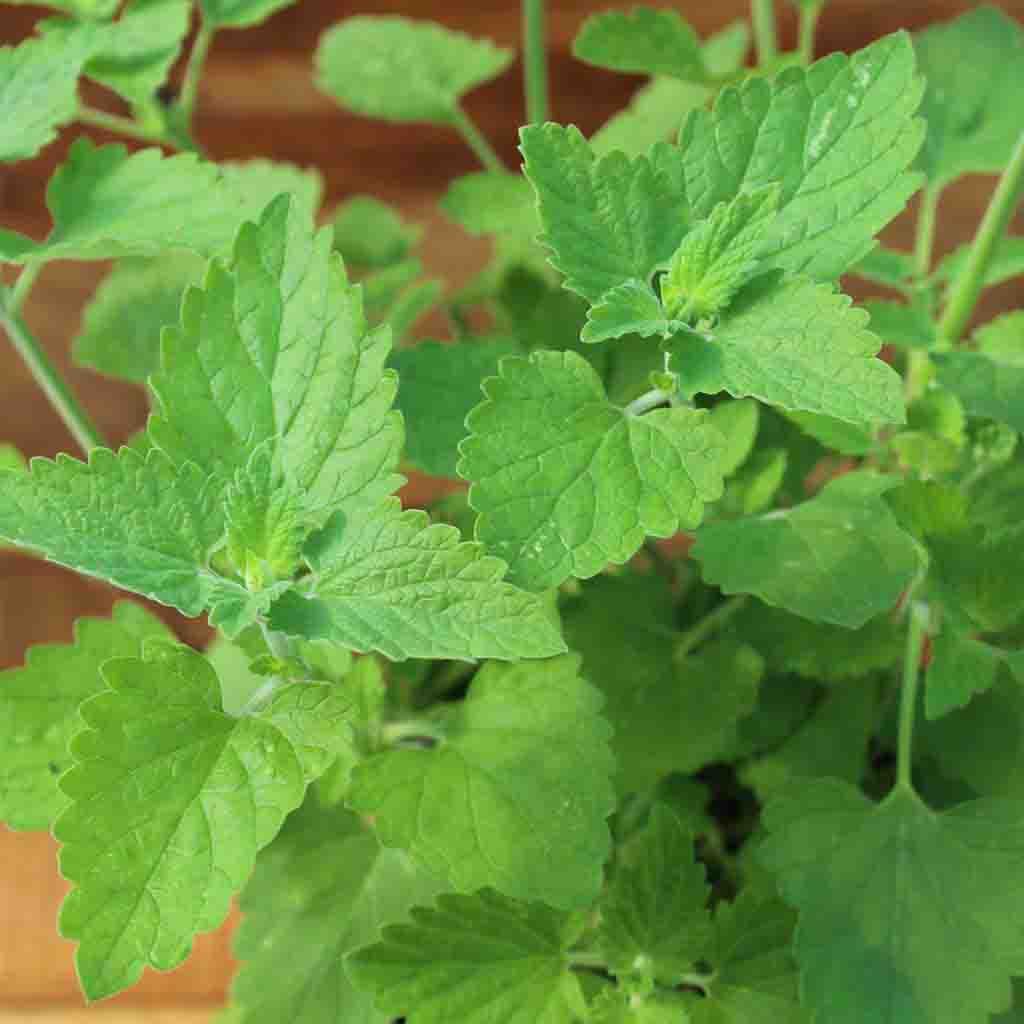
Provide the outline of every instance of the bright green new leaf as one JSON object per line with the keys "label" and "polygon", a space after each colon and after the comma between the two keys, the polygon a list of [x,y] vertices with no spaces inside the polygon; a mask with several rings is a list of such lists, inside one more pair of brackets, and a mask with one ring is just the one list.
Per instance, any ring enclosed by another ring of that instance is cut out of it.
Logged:
{"label": "bright green new leaf", "polygon": [[292,4],[296,0],[199,0],[204,20],[211,28],[248,28],[261,23],[278,11]]}
{"label": "bright green new leaf", "polygon": [[141,656],[143,640],[151,636],[170,638],[165,627],[137,604],[119,603],[114,608],[111,619],[81,619],[76,623],[74,643],[67,645],[48,645],[29,648],[24,666],[0,673],[0,743],[5,751],[0,767],[0,820],[13,829],[49,829],[68,801],[58,787],[58,777],[71,765],[68,742],[82,726],[78,712],[80,703],[105,689],[99,669],[109,659]]}
{"label": "bright green new leaf", "polygon": [[634,74],[665,75],[688,81],[705,82],[710,74],[704,65],[699,38],[691,26],[675,11],[636,6],[631,12],[608,11],[592,15],[583,25],[573,43],[573,56],[591,65]]}
{"label": "bright green new leaf", "polygon": [[600,904],[601,925],[598,939],[612,973],[620,977],[633,975],[655,979],[668,986],[678,984],[702,953],[710,937],[711,918],[707,908],[709,893],[704,867],[695,859],[694,836],[669,808],[659,803],[654,806],[643,834],[630,849],[628,861],[618,864]]}
{"label": "bright green new leaf", "polygon": [[1000,665],[1000,651],[961,632],[951,625],[946,625],[932,642],[931,659],[927,674],[927,687],[925,693],[925,711],[928,719],[936,719],[959,707],[965,706],[974,696],[991,688],[995,682]]}
{"label": "bright green new leaf", "polygon": [[442,895],[434,908],[414,908],[411,923],[385,928],[382,941],[349,957],[347,967],[356,985],[374,994],[378,1008],[391,1017],[402,1016],[412,1024],[572,1024],[585,1012],[580,985],[569,969],[568,949],[581,930],[576,918],[538,903],[519,904],[487,889],[472,895]]}
{"label": "bright green new leaf", "polygon": [[660,283],[662,301],[669,315],[692,322],[721,314],[737,292],[750,278],[758,265],[758,256],[778,207],[780,189],[774,185],[738,195],[732,201],[719,203],[706,219],[698,224],[684,238]]}
{"label": "bright green new leaf", "polygon": [[920,164],[934,186],[940,187],[968,172],[999,172],[1009,158],[1020,132],[1020,120],[1014,105],[1005,99],[1024,91],[1024,31],[1017,21],[993,6],[983,5],[948,23],[931,26],[914,36],[920,69],[927,83],[921,111],[927,121],[928,129]]}
{"label": "bright green new leaf", "polygon": [[604,702],[598,691],[579,678],[577,657],[566,657],[540,664],[489,665],[480,670],[438,744],[430,748],[402,748],[375,755],[355,767],[348,803],[358,813],[372,815],[383,844],[407,849],[428,868],[447,877],[460,892],[490,886],[516,899],[539,900],[566,909],[586,906],[598,893],[610,842],[606,819],[615,805],[610,777],[615,767],[608,742],[612,731],[599,713]]}
{"label": "bright green new leaf", "polygon": [[880,245],[876,245],[857,263],[849,268],[848,273],[893,288],[905,287],[915,273],[915,264],[911,254],[900,251],[888,249]]}
{"label": "bright green new leaf", "polygon": [[531,239],[536,236],[538,229],[535,196],[527,180],[521,175],[483,170],[454,179],[440,203],[442,210],[469,233],[475,235],[527,236]]}
{"label": "bright green new leaf", "polygon": [[466,417],[482,398],[481,382],[497,373],[500,359],[521,350],[512,339],[499,338],[470,340],[454,344],[425,342],[394,351],[388,363],[399,375],[397,407],[403,416],[406,428],[406,457],[416,467],[431,475],[455,477],[459,443],[467,434]]}
{"label": "bright green new leaf", "polygon": [[832,281],[867,255],[879,230],[901,211],[920,181],[907,170],[919,151],[924,133],[924,123],[914,118],[923,87],[916,75],[912,44],[904,32],[882,38],[854,55],[832,54],[808,68],[788,68],[771,81],[755,78],[719,94],[713,112],[690,112],[680,135],[685,188],[691,219],[707,218],[717,204],[759,187],[779,182],[782,189],[779,210],[764,248],[766,263],[822,281]]}
{"label": "bright green new leaf", "polygon": [[500,75],[515,57],[511,51],[448,29],[439,24],[396,17],[365,17],[345,18],[322,35],[316,56],[318,86],[349,110],[370,117],[399,122],[451,123],[458,116],[460,98],[477,86]]}
{"label": "bright green new leaf", "polygon": [[320,810],[310,799],[285,824],[279,838],[257,858],[256,869],[240,898],[243,920],[235,936],[235,955],[244,963],[232,986],[232,998],[238,1008],[240,1024],[385,1024],[390,1018],[374,1010],[371,997],[351,986],[343,961],[346,955],[380,938],[380,928],[404,920],[412,906],[432,902],[441,885],[418,868],[402,852],[383,849],[375,837],[354,815],[342,809]]}
{"label": "bright green new leaf", "polygon": [[347,698],[331,687],[306,684],[282,688],[257,716],[234,719],[221,712],[218,678],[202,656],[186,648],[161,642],[147,646],[143,659],[125,658],[107,662],[102,670],[109,689],[85,702],[79,710],[87,728],[71,742],[75,766],[60,780],[70,804],[55,824],[54,833],[62,843],[61,873],[75,885],[60,911],[61,934],[79,942],[76,960],[82,987],[91,1000],[111,995],[135,983],[147,964],[166,971],[187,957],[195,934],[217,927],[228,911],[230,899],[247,877],[258,850],[275,836],[285,816],[299,804],[310,776],[325,759],[348,745]]}
{"label": "bright green new leaf", "polygon": [[699,530],[692,555],[701,565],[704,579],[728,593],[753,593],[770,605],[778,606],[809,619],[857,629],[873,617],[891,609],[921,569],[921,555],[914,539],[900,528],[881,495],[895,484],[895,480],[865,472],[844,476],[827,485],[818,496],[791,509],[774,511],[755,518],[709,524]]}
{"label": "bright green new leaf", "polygon": [[443,524],[430,525],[426,514],[417,510],[402,511],[398,499],[392,499],[354,515],[336,514],[307,547],[306,556],[313,572],[274,605],[269,616],[273,627],[294,636],[327,640],[355,651],[378,651],[394,661],[409,658],[482,658],[511,659],[552,656],[566,650],[543,597],[521,591],[504,581],[506,563],[484,554],[481,544],[460,541],[458,530]]}
{"label": "bright green new leaf", "polygon": [[535,590],[555,586],[571,575],[583,578],[593,576],[609,564],[628,561],[648,535],[664,537],[700,522],[705,504],[722,494],[721,458],[726,444],[703,412],[685,408],[660,409],[637,417],[609,403],[599,375],[575,352],[536,352],[528,359],[508,358],[501,363],[501,376],[484,382],[487,399],[469,415],[470,436],[461,444],[460,475],[471,481],[470,503],[479,514],[477,537],[510,563],[510,579]]}
{"label": "bright green new leaf", "polygon": [[981,799],[936,815],[909,788],[897,787],[877,806],[848,784],[831,780],[801,782],[769,804],[765,813],[769,837],[760,850],[760,859],[778,875],[783,898],[801,911],[794,948],[801,967],[801,994],[819,1024],[987,1024],[990,1014],[1008,1008],[1011,994],[1010,977],[1024,970],[1024,825],[1018,803]]}
{"label": "bright green new leaf", "polygon": [[904,348],[930,348],[936,343],[935,326],[925,312],[914,306],[890,301],[875,300],[863,303],[863,308],[870,314],[870,329],[885,342]]}
{"label": "bright green new leaf", "polygon": [[17,448],[12,445],[6,444],[0,444],[0,470],[14,470],[23,471],[27,469],[27,464],[25,459]]}
{"label": "bright green new leaf", "polygon": [[893,369],[876,357],[882,342],[867,329],[868,315],[851,305],[851,300],[826,284],[816,284],[808,278],[768,274],[758,277],[742,289],[706,340],[690,335],[678,335],[664,343],[683,387],[693,393],[716,393],[724,390],[737,397],[751,396],[786,409],[823,414],[858,425],[904,422],[902,379]]}
{"label": "bright green new leaf", "polygon": [[[1020,276],[1024,275],[1024,237],[1010,236],[999,239],[985,273],[984,282],[986,287],[991,287]],[[938,276],[951,285],[965,268],[971,248],[969,243],[957,248],[941,261],[936,271]]]}
{"label": "bright green new leaf", "polygon": [[378,269],[394,266],[407,258],[420,237],[421,229],[406,224],[396,210],[372,196],[358,195],[344,202],[336,209],[333,219],[334,247],[343,257],[346,264]]}
{"label": "bright green new leaf", "polygon": [[587,311],[587,322],[580,336],[582,341],[588,343],[599,343],[633,333],[644,338],[655,336],[667,338],[680,331],[686,331],[688,326],[685,320],[676,320],[669,317],[658,298],[648,284],[634,279],[610,289]]}

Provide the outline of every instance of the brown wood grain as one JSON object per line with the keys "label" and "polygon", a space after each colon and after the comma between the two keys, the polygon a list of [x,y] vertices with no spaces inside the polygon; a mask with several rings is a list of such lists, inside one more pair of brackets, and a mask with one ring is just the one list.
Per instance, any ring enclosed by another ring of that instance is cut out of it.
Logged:
{"label": "brown wood grain", "polygon": [[[478,266],[485,251],[438,216],[432,202],[449,177],[474,169],[474,160],[454,134],[435,127],[385,125],[344,114],[314,88],[310,77],[313,48],[323,28],[352,13],[392,13],[435,18],[460,29],[515,46],[519,27],[518,5],[504,0],[449,0],[443,5],[397,0],[304,0],[257,30],[219,34],[200,96],[199,135],[213,156],[221,159],[268,155],[321,169],[330,203],[362,190],[390,199],[429,226],[426,246],[430,268],[458,282]],[[168,976],[150,972],[136,990],[79,1014],[71,945],[56,936],[54,921],[65,887],[56,869],[56,845],[49,836],[5,832],[0,829],[0,1022],[83,1021],[160,1024],[199,1024],[208,1014],[196,1005],[222,999],[232,967],[228,941],[232,921],[212,935],[200,937],[189,963]],[[29,644],[69,640],[75,618],[106,613],[116,596],[113,589],[54,567],[0,550],[0,667],[18,664]],[[99,265],[60,264],[46,268],[26,310],[26,319],[81,395],[105,433],[117,443],[142,425],[147,410],[142,391],[71,367],[67,352],[83,306],[105,269]],[[570,59],[570,42],[585,15],[613,5],[597,0],[551,0],[553,116],[591,130],[624,103],[639,80],[591,69]],[[972,5],[964,0],[835,0],[822,23],[819,50],[852,50],[899,26],[912,28],[962,12]],[[5,343],[0,339],[0,441],[12,442],[28,455],[48,455],[71,448],[70,438]],[[41,237],[48,228],[43,203],[46,180],[65,153],[70,132],[34,160],[0,169],[0,224]],[[515,128],[523,116],[518,67],[469,99],[469,109],[509,164],[516,163]],[[983,179],[969,179],[950,191],[943,204],[939,248],[943,251],[970,237],[991,183]],[[740,0],[674,4],[705,34],[746,12]],[[24,38],[44,8],[0,7],[0,44]],[[984,300],[981,316],[1024,303],[1020,284],[1000,287]],[[206,638],[205,627],[160,610],[184,639],[199,644]],[[886,233],[890,241],[909,247],[912,222],[905,216]],[[795,32],[791,6],[780,2],[783,42],[793,44]],[[998,5],[1024,19],[1024,0]],[[408,496],[413,502],[424,495],[423,484],[415,481]],[[158,1013],[152,1006],[181,1004],[182,1012]],[[147,1007],[135,1013],[115,1009],[133,1005]],[[66,1005],[54,1015],[47,1006]]]}

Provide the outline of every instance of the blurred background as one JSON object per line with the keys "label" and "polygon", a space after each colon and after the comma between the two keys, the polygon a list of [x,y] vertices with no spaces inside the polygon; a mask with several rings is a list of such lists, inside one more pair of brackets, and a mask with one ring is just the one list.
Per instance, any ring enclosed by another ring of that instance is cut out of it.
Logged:
{"label": "blurred background", "polygon": [[[427,227],[423,252],[430,271],[456,286],[478,269],[487,250],[445,220],[433,207],[449,178],[477,169],[474,157],[454,133],[437,127],[375,123],[342,112],[312,85],[312,57],[319,34],[337,20],[355,14],[395,14],[432,19],[515,48],[519,32],[519,6],[510,0],[447,0],[442,4],[411,0],[301,0],[257,29],[219,32],[200,90],[196,134],[214,160],[267,156],[320,170],[326,185],[325,209],[354,194],[372,192]],[[56,937],[56,913],[65,888],[56,870],[56,844],[46,835],[8,832],[0,824],[0,1022],[146,1021],[150,1024],[200,1024],[221,1004],[233,969],[229,948],[233,919],[217,932],[200,938],[190,962],[170,975],[148,974],[135,990],[85,1011],[74,978],[71,944]],[[108,268],[103,264],[48,264],[25,309],[27,323],[68,376],[102,431],[118,445],[144,424],[147,409],[142,390],[72,367],[67,353],[84,305]],[[21,663],[27,645],[68,641],[76,617],[106,614],[116,596],[112,588],[0,549],[0,669]],[[630,6],[592,0],[548,0],[553,119],[576,123],[587,135],[626,102],[641,80],[588,67],[571,59],[570,43],[584,18],[596,10]],[[855,50],[883,34],[952,18],[974,5],[960,0],[832,0],[820,24],[817,53]],[[0,337],[0,442],[14,443],[27,457],[75,450],[70,438],[6,342]],[[39,238],[49,229],[44,203],[45,183],[82,127],[72,126],[37,159],[0,168],[0,224]],[[468,96],[469,112],[510,166],[517,166],[516,129],[524,118],[519,66]],[[976,176],[947,190],[940,211],[936,257],[971,237],[993,182]],[[656,6],[675,7],[705,36],[747,13],[744,0],[662,0]],[[0,45],[27,38],[45,8],[0,6]],[[978,317],[1024,305],[1024,283],[1017,281],[989,292]],[[792,5],[779,0],[780,36],[785,48],[795,46],[796,24]],[[184,639],[197,644],[205,640],[204,627],[159,610]],[[905,214],[885,235],[890,244],[911,247],[912,219]],[[118,112],[117,102],[86,85],[85,96],[92,105]],[[1024,21],[1024,0],[1008,0],[995,6]],[[414,482],[405,499],[413,503],[424,498],[424,484]],[[88,128],[98,142],[115,138]]]}

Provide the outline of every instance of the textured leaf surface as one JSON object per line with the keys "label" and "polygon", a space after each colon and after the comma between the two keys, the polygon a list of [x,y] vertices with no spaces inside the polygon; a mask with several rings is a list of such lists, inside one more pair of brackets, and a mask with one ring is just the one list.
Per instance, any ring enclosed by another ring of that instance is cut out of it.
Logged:
{"label": "textured leaf surface", "polygon": [[901,380],[894,370],[876,357],[882,342],[867,329],[868,315],[852,306],[849,298],[807,278],[766,275],[753,280],[735,299],[708,341],[680,334],[665,344],[684,387],[692,392],[715,393],[724,390],[737,397],[749,395],[784,408],[828,415],[854,424],[897,423],[905,421]]}
{"label": "textured leaf surface", "polygon": [[5,752],[0,767],[0,819],[13,829],[49,829],[68,801],[58,787],[58,777],[70,766],[69,741],[82,726],[78,713],[80,703],[105,689],[99,669],[109,659],[141,656],[143,641],[150,636],[170,637],[164,626],[137,605],[122,603],[115,606],[111,620],[83,619],[76,622],[74,643],[67,645],[46,645],[29,649],[24,666],[0,673],[0,742]]}
{"label": "textured leaf surface", "polygon": [[392,1016],[402,1015],[412,1024],[450,1024],[454,1019],[467,1024],[573,1024],[584,1007],[577,979],[570,973],[566,951],[578,932],[568,915],[538,904],[519,904],[488,890],[472,895],[441,895],[436,908],[415,908],[411,924],[388,927],[381,942],[354,955],[347,963],[357,984],[375,993],[378,1008]]}
{"label": "textured leaf surface", "polygon": [[760,858],[779,875],[783,897],[801,911],[794,950],[802,970],[802,996],[821,1024],[986,1024],[990,1014],[1008,1008],[1010,999],[1010,975],[1021,971],[1024,832],[1019,806],[1009,801],[986,800],[960,805],[940,815],[931,811],[909,790],[896,788],[881,805],[873,805],[854,788],[838,781],[822,780],[799,784],[767,806],[768,837]]}
{"label": "textured leaf surface", "polygon": [[826,447],[845,455],[860,456],[872,453],[877,446],[873,431],[823,414],[800,412],[788,412],[783,415],[804,433],[813,438]]}
{"label": "textured leaf surface", "polygon": [[356,766],[349,801],[354,810],[373,816],[384,845],[405,847],[424,865],[448,877],[457,889],[469,891],[489,885],[516,899],[536,899],[567,909],[586,905],[597,895],[610,842],[606,819],[615,804],[610,778],[614,765],[608,745],[611,729],[599,714],[603,701],[599,693],[578,676],[578,659],[567,657],[539,664],[488,665],[478,673],[445,738],[432,749],[399,749],[376,755]]}
{"label": "textured leaf surface", "polygon": [[905,348],[929,348],[936,342],[935,328],[929,316],[921,310],[902,303],[887,301],[869,301],[864,303],[863,308],[870,314],[870,325],[872,332],[886,342]]}
{"label": "textured leaf surface", "polygon": [[829,484],[817,497],[791,509],[772,512],[759,517],[711,524],[700,529],[692,556],[701,563],[704,579],[728,593],[753,593],[769,604],[778,606],[809,619],[854,628],[894,606],[901,593],[920,571],[920,556],[915,540],[901,529],[880,495],[894,484],[891,480],[868,473],[845,476]]}
{"label": "textured leaf surface", "polygon": [[405,919],[411,906],[432,902],[440,884],[416,867],[403,852],[384,849],[351,812],[321,810],[309,801],[288,820],[278,839],[258,857],[256,869],[241,896],[243,919],[235,938],[235,955],[245,963],[233,983],[232,994],[242,1024],[387,1024],[389,1017],[373,1008],[371,997],[353,988],[342,961],[346,955],[379,939],[381,928]]}
{"label": "textured leaf surface", "polygon": [[246,28],[259,24],[278,11],[292,4],[296,0],[200,0],[204,19],[212,26],[222,28]]}
{"label": "textured leaf surface", "polygon": [[447,123],[453,120],[462,96],[477,86],[500,75],[513,60],[513,52],[434,23],[414,21],[398,17],[352,17],[339,22],[321,37],[316,57],[319,86],[347,108],[362,115],[393,121]]}
{"label": "textured leaf surface", "polygon": [[60,911],[61,934],[78,941],[77,967],[87,997],[99,999],[133,985],[147,964],[163,970],[176,966],[188,955],[194,934],[216,928],[226,915],[231,897],[249,874],[257,851],[275,836],[286,814],[299,805],[313,765],[348,744],[347,699],[329,687],[310,684],[282,688],[259,717],[232,719],[221,711],[217,675],[200,654],[161,642],[147,647],[144,660],[129,658],[108,662],[102,670],[109,689],[83,704],[80,711],[87,727],[71,743],[75,765],[60,781],[70,803],[53,830],[63,845],[60,864],[63,875],[75,885]]}
{"label": "textured leaf surface", "polygon": [[860,261],[850,268],[849,273],[891,287],[900,287],[905,285],[915,273],[914,261],[909,253],[889,249],[877,244]]}
{"label": "textured leaf surface", "polygon": [[687,322],[670,318],[650,286],[640,281],[631,280],[609,290],[587,313],[587,323],[581,334],[581,341],[589,343],[597,343],[630,334],[635,334],[645,338],[654,336],[667,337],[687,328]]}
{"label": "textured leaf surface", "polygon": [[771,81],[755,78],[719,94],[713,112],[691,111],[680,136],[690,214],[694,219],[706,218],[717,203],[733,199],[738,193],[774,183],[781,184],[780,209],[765,247],[765,260],[783,269],[824,281],[835,279],[870,252],[877,232],[899,212],[920,182],[906,170],[920,150],[925,125],[913,116],[921,100],[922,84],[916,77],[912,44],[904,32],[882,38],[854,55],[832,54],[806,69],[788,68]]}
{"label": "textured leaf surface", "polygon": [[1000,653],[994,648],[963,633],[948,625],[932,642],[931,659],[928,669],[925,696],[925,712],[929,719],[939,718],[958,707],[963,707],[977,694],[985,692],[995,683],[1000,664]]}
{"label": "textured leaf surface", "polygon": [[684,408],[662,409],[637,417],[610,404],[598,374],[576,353],[537,352],[528,360],[509,358],[501,364],[501,376],[485,382],[487,401],[472,412],[467,423],[472,433],[461,445],[460,475],[471,481],[470,503],[479,514],[477,537],[510,563],[510,580],[537,590],[556,585],[569,576],[592,577],[610,562],[623,563],[637,551],[646,535],[667,536],[700,522],[705,504],[721,495],[722,481],[719,465],[725,444],[704,413]]}
{"label": "textured leaf surface", "polygon": [[375,650],[396,661],[406,658],[491,658],[510,659],[551,656],[565,650],[558,629],[541,597],[517,589],[504,581],[506,563],[484,554],[480,544],[461,542],[457,529],[441,524],[430,525],[425,514],[416,510],[403,511],[395,498],[357,518],[335,515],[307,553],[313,573],[295,592],[284,595],[270,611],[274,628],[299,637],[326,639],[356,651]]}

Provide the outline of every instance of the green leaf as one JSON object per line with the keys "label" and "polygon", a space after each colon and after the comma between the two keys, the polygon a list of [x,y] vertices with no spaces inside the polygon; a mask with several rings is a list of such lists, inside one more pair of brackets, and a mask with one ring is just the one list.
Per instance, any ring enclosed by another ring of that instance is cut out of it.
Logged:
{"label": "green leaf", "polygon": [[481,386],[483,380],[497,373],[500,359],[519,351],[519,346],[509,339],[499,337],[451,344],[424,342],[393,352],[389,364],[400,375],[397,406],[406,424],[406,458],[418,468],[431,475],[455,477],[459,442],[467,435],[466,418],[482,397]]}
{"label": "green leaf", "polygon": [[[89,19],[107,19],[114,15],[119,5],[119,0],[47,0],[44,6],[70,13],[78,17]],[[34,0],[2,0],[6,4],[21,5],[31,3],[32,6],[42,6]]]}
{"label": "green leaf", "polygon": [[195,256],[184,251],[165,254],[152,260],[125,260],[116,265],[97,290],[84,312],[82,330],[73,342],[73,352],[76,363],[112,377],[142,383],[159,368],[160,337],[163,327],[178,324],[182,302],[186,289],[200,280],[204,264]]}
{"label": "green leaf", "polygon": [[701,563],[704,581],[719,586],[726,593],[753,593],[768,604],[778,606],[809,619],[855,629],[893,606],[922,568],[917,542],[900,528],[880,495],[895,485],[895,480],[865,472],[843,476],[827,485],[818,496],[791,509],[772,512],[756,518],[710,524],[700,529],[691,555]]}
{"label": "green leaf", "polygon": [[835,53],[806,68],[788,68],[770,82],[758,77],[720,92],[713,112],[690,112],[679,137],[691,218],[707,218],[717,204],[768,184],[781,183],[781,203],[763,254],[768,264],[821,281],[832,281],[867,255],[879,230],[900,212],[920,181],[907,170],[921,146],[924,124],[913,117],[921,98],[922,84],[916,77],[911,39],[902,32],[881,39],[850,57]]}
{"label": "green leaf", "polygon": [[356,766],[348,804],[359,813],[373,815],[382,843],[407,849],[427,868],[446,875],[460,892],[489,886],[517,899],[535,899],[566,909],[586,906],[597,895],[610,843],[606,819],[615,805],[611,781],[614,763],[608,744],[612,730],[599,714],[603,701],[599,693],[579,677],[577,658],[566,657],[541,664],[489,665],[479,671],[439,744],[429,749],[403,748],[376,755]]}
{"label": "green leaf", "polygon": [[877,300],[865,302],[862,307],[870,314],[870,329],[885,342],[909,349],[932,347],[936,341],[935,326],[926,314],[917,307],[895,302]]}
{"label": "green leaf", "polygon": [[0,470],[12,470],[23,471],[27,469],[27,462],[19,450],[12,445],[4,443],[0,443]]}
{"label": "green leaf", "polygon": [[725,310],[738,290],[749,280],[758,265],[758,257],[778,207],[780,189],[773,185],[739,195],[731,201],[718,204],[707,218],[686,235],[671,261],[667,272],[660,282],[662,301],[671,316],[691,321],[717,316]]}
{"label": "green leaf", "polygon": [[914,275],[915,267],[912,255],[901,251],[888,249],[880,245],[876,245],[857,263],[849,268],[848,273],[889,287],[898,288],[905,286]]}
{"label": "green leaf", "polygon": [[624,563],[639,549],[646,535],[666,537],[700,522],[705,502],[717,499],[723,487],[719,465],[725,443],[703,412],[683,408],[661,409],[636,417],[609,403],[598,374],[576,353],[535,352],[529,359],[508,358],[501,363],[500,376],[484,382],[487,400],[469,415],[470,436],[461,444],[460,475],[471,481],[470,503],[479,514],[477,537],[510,563],[510,580],[536,590],[556,585],[571,575],[585,578],[600,572],[609,562]]}
{"label": "green leaf", "polygon": [[230,899],[248,875],[258,850],[275,836],[286,814],[299,805],[311,771],[320,761],[349,742],[345,718],[348,700],[329,687],[307,684],[282,688],[258,717],[232,718],[221,712],[218,677],[203,657],[187,648],[161,642],[147,645],[144,657],[107,661],[102,670],[109,689],[84,703],[79,710],[87,728],[71,742],[75,765],[60,781],[70,803],[53,828],[62,845],[61,871],[75,886],[60,910],[61,935],[79,941],[76,959],[80,981],[88,998],[101,999],[134,984],[147,964],[166,971],[187,957],[194,934],[216,928],[228,912]]}
{"label": "green leaf", "polygon": [[914,36],[920,69],[928,83],[921,111],[927,120],[928,130],[920,164],[934,186],[940,187],[968,172],[999,172],[1009,158],[1020,131],[1019,119],[1004,98],[1019,94],[1024,87],[1024,32],[1018,22],[993,6],[983,5],[948,23],[931,26]]}
{"label": "green leaf", "polygon": [[724,400],[717,403],[711,410],[711,423],[726,439],[726,449],[719,464],[724,476],[730,476],[747,460],[753,450],[757,435],[760,416],[758,404],[751,400]]}
{"label": "green leaf", "polygon": [[724,390],[738,398],[749,395],[787,409],[825,414],[857,425],[904,422],[902,382],[896,372],[876,357],[882,342],[867,329],[867,315],[829,285],[819,285],[804,277],[784,278],[771,274],[760,276],[743,288],[706,341],[692,335],[678,335],[664,343],[685,388],[694,393],[716,393]]}
{"label": "green leaf", "polygon": [[414,21],[399,17],[351,17],[336,24],[321,36],[316,56],[318,86],[349,110],[365,116],[399,122],[451,123],[457,117],[461,97],[479,85],[500,75],[512,62],[514,54],[485,40],[475,39],[432,22]]}
{"label": "green leaf", "polygon": [[[1017,277],[1024,275],[1024,237],[1014,236],[1005,236],[998,241],[985,272],[984,283],[985,287],[995,286]],[[971,244],[963,244],[944,258],[936,269],[936,275],[951,285],[963,271],[966,266],[971,248]]]}
{"label": "green leaf", "polygon": [[406,259],[421,235],[420,229],[407,225],[396,210],[371,196],[358,195],[342,203],[335,212],[333,220],[334,247],[344,258],[346,265],[354,264],[377,269],[390,267]]}
{"label": "green leaf", "polygon": [[529,183],[523,176],[500,172],[484,171],[462,176],[452,181],[439,205],[445,214],[472,235],[524,235],[532,239],[538,231],[535,198]]}
{"label": "green leaf", "polygon": [[844,455],[855,456],[867,455],[873,452],[877,446],[873,431],[832,417],[814,413],[802,412],[784,412],[785,417],[807,435],[812,437],[826,447]]}
{"label": "green leaf", "polygon": [[685,331],[689,328],[685,321],[670,318],[649,285],[638,280],[630,280],[609,290],[587,311],[587,322],[580,336],[584,343],[598,343],[632,333],[644,338],[654,336],[669,337],[679,331]]}
{"label": "green leaf", "polygon": [[261,23],[278,11],[292,4],[296,0],[199,0],[204,21],[212,28],[247,28]]}
{"label": "green leaf", "polygon": [[356,985],[374,993],[378,1008],[391,1017],[402,1015],[412,1024],[507,1024],[573,1024],[585,1010],[579,984],[569,969],[567,951],[580,930],[575,918],[537,903],[519,904],[488,890],[471,895],[446,895],[439,897],[436,908],[415,908],[411,924],[386,927],[382,941],[351,956],[346,963]]}
{"label": "green leaf", "polygon": [[249,159],[242,161],[226,161],[218,164],[224,181],[231,189],[245,196],[245,201],[249,219],[257,220],[268,205],[282,193],[289,193],[300,208],[308,213],[311,218],[316,218],[324,194],[324,181],[320,172],[314,167],[302,167],[288,162],[263,159]]}
{"label": "green leaf", "polygon": [[670,809],[659,803],[653,808],[649,821],[636,844],[631,847],[629,861],[618,865],[600,905],[601,924],[598,938],[610,969],[617,976],[652,977],[666,985],[676,985],[702,953],[710,935],[711,921],[707,906],[709,895],[704,868],[695,858],[694,837]]}
{"label": "green leaf", "polygon": [[146,637],[170,637],[165,627],[137,604],[115,604],[111,619],[78,619],[73,643],[69,645],[46,645],[28,649],[24,667],[0,672],[0,737],[5,753],[0,769],[0,819],[12,829],[48,830],[68,802],[58,787],[58,778],[71,764],[67,743],[81,727],[78,711],[80,703],[105,689],[99,670],[110,658],[139,657]]}
{"label": "green leaf", "polygon": [[67,50],[60,41],[45,39],[30,39],[15,47],[0,47],[0,163],[16,161],[33,157],[56,137],[57,129],[74,119],[78,105],[77,87],[78,77],[87,56],[87,51]]}
{"label": "green leaf", "polygon": [[291,635],[327,640],[356,651],[377,651],[396,661],[410,657],[511,659],[552,656],[566,650],[543,598],[521,591],[504,581],[506,563],[484,554],[480,544],[461,543],[457,529],[441,524],[430,525],[426,515],[416,509],[402,512],[397,498],[355,515],[336,514],[305,552],[313,573],[274,605],[269,616],[273,627]]}
{"label": "green leaf", "polygon": [[589,1006],[588,1024],[690,1024],[691,1020],[684,1007],[685,996],[675,991],[656,990],[648,995],[641,992],[628,992],[620,988],[607,986]]}
{"label": "green leaf", "polygon": [[703,61],[699,39],[692,27],[675,11],[636,6],[631,12],[608,11],[593,15],[585,22],[574,40],[572,50],[574,56],[588,64],[617,71],[636,74],[665,75],[688,81],[704,82],[710,77]]}
{"label": "green leaf", "polygon": [[389,1017],[374,1010],[370,997],[351,986],[342,961],[346,955],[379,939],[381,928],[404,920],[412,906],[433,900],[440,884],[413,865],[404,853],[384,849],[352,813],[339,809],[324,812],[308,801],[288,821],[277,840],[259,856],[254,874],[241,895],[243,920],[235,936],[235,955],[244,962],[232,986],[232,998],[239,1008],[239,1024],[387,1024]]}
{"label": "green leaf", "polygon": [[908,788],[898,787],[878,806],[844,782],[819,780],[798,784],[767,806],[768,841],[760,849],[761,859],[778,874],[783,897],[801,911],[794,949],[801,966],[802,998],[821,1024],[986,1024],[989,1014],[1007,1009],[1010,1001],[1010,976],[1022,972],[1024,828],[1017,803],[989,799],[965,804],[936,815]]}
{"label": "green leaf", "polygon": [[932,641],[931,660],[927,674],[927,687],[925,693],[925,711],[928,719],[936,719],[959,707],[963,707],[977,694],[987,691],[995,682],[1000,663],[1000,651],[961,632],[948,624]]}
{"label": "green leaf", "polygon": [[656,144],[648,154],[631,159],[616,151],[598,160],[581,133],[575,128],[548,123],[521,128],[520,137],[526,173],[537,193],[543,233],[540,240],[551,250],[551,264],[565,276],[564,286],[596,304],[608,290],[632,279],[649,284],[655,268],[668,262],[686,230],[689,216],[681,165],[677,151],[666,144]]}

